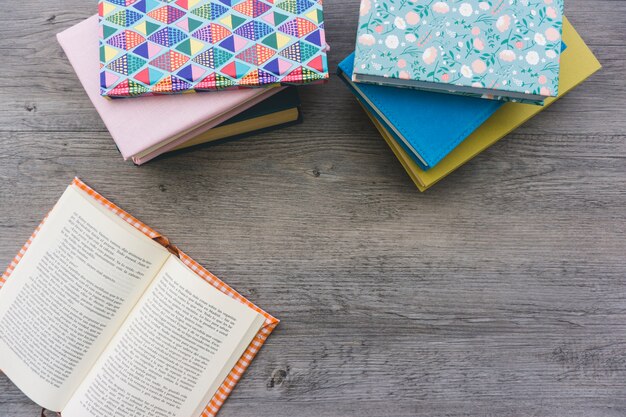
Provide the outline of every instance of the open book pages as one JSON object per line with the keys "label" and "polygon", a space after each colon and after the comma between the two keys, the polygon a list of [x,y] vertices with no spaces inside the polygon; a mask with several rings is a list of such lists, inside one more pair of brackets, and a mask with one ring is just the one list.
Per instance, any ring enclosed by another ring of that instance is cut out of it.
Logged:
{"label": "open book pages", "polygon": [[230,375],[241,374],[277,321],[221,283],[212,283],[198,275],[210,274],[182,253],[178,256],[151,238],[156,233],[104,200],[76,179],[68,188],[18,258],[2,277],[4,284],[0,293],[0,368],[27,395],[42,407],[63,412],[63,417],[106,417],[123,410],[123,415],[185,417],[214,414],[230,391],[223,388],[233,386]]}

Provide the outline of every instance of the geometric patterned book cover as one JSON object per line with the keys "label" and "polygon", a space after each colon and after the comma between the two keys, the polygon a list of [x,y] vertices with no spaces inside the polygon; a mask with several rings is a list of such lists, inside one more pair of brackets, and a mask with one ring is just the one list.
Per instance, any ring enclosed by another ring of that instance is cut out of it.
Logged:
{"label": "geometric patterned book cover", "polygon": [[100,24],[100,82],[102,95],[112,97],[127,97],[158,94],[168,94],[195,91],[283,85],[297,85],[326,81],[328,74],[322,0],[100,0],[98,9]]}
{"label": "geometric patterned book cover", "polygon": [[477,95],[487,98],[542,103],[544,99],[558,95],[562,26],[563,0],[362,0],[357,35],[354,81]]}

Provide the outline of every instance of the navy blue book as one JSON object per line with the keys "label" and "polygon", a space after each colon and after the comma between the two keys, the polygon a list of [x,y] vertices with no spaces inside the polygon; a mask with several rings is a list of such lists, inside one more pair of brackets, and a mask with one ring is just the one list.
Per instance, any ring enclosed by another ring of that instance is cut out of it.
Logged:
{"label": "navy blue book", "polygon": [[504,102],[472,97],[431,92],[418,90],[357,83],[352,82],[352,74],[354,63],[354,53],[339,63],[338,74],[360,101],[392,135],[422,169],[427,170],[436,165],[478,127],[484,123]]}
{"label": "navy blue book", "polygon": [[163,159],[170,156],[204,147],[212,146],[294,125],[302,122],[302,115],[300,109],[301,102],[298,94],[297,87],[288,87],[248,109],[202,134],[183,143],[172,150],[158,156],[157,159]]}

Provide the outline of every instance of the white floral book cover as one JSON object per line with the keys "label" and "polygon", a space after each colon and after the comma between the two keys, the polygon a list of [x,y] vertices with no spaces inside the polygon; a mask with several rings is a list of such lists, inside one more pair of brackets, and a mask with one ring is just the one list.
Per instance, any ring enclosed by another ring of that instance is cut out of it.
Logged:
{"label": "white floral book cover", "polygon": [[486,98],[542,104],[546,97],[557,97],[560,64],[563,5],[562,0],[362,0],[357,38],[353,81],[462,94],[476,95]]}

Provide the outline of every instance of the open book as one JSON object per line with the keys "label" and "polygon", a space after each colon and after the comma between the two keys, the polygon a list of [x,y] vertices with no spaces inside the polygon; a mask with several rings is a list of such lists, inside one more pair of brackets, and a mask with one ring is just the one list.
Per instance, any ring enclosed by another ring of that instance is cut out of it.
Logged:
{"label": "open book", "polygon": [[252,304],[169,243],[167,239],[121,210],[76,178],[0,279],[0,368],[24,393],[41,406],[54,411],[61,411],[64,417],[146,416],[169,417],[211,416],[216,413],[278,321]]}

